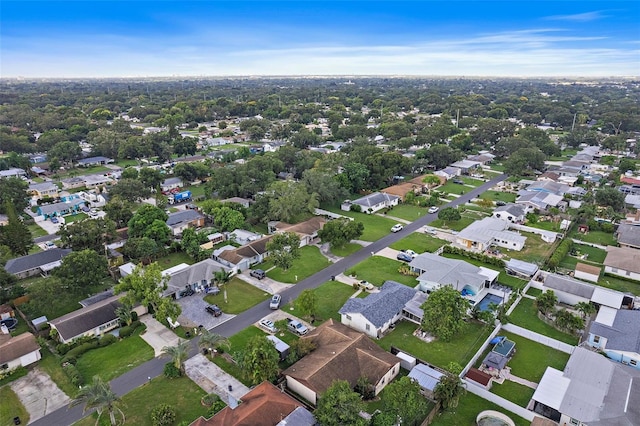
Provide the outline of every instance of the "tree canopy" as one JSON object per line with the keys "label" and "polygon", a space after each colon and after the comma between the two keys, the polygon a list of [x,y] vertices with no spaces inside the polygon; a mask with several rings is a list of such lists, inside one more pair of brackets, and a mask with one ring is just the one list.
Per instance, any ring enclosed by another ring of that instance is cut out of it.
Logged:
{"label": "tree canopy", "polygon": [[286,271],[293,265],[293,261],[300,257],[300,238],[296,233],[290,232],[276,233],[267,244],[266,248],[269,254],[269,257],[275,265]]}
{"label": "tree canopy", "polygon": [[422,327],[436,337],[444,341],[450,341],[464,326],[464,320],[467,315],[468,303],[452,285],[445,285],[432,292],[423,305],[424,314],[422,322]]}
{"label": "tree canopy", "polygon": [[345,425],[360,426],[364,426],[367,421],[358,415],[364,408],[364,404],[361,399],[360,395],[352,390],[348,382],[343,380],[338,380],[333,383],[320,397],[317,404],[317,408],[314,414],[321,425],[326,426],[341,426]]}
{"label": "tree canopy", "polygon": [[322,229],[317,233],[322,242],[327,242],[333,247],[339,248],[354,239],[358,239],[364,232],[364,225],[360,222],[354,221],[344,218],[339,218],[327,222]]}

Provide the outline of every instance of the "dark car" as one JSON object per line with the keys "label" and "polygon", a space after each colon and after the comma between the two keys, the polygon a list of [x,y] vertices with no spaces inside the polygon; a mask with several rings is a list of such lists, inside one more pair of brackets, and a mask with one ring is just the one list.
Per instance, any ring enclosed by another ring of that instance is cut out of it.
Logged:
{"label": "dark car", "polygon": [[222,315],[222,310],[216,305],[209,305],[206,307],[206,311],[211,314],[217,317]]}
{"label": "dark car", "polygon": [[256,278],[260,280],[266,277],[266,273],[264,270],[260,269],[250,270],[250,276]]}
{"label": "dark car", "polygon": [[506,204],[506,202],[499,200],[495,202],[496,206],[505,206]]}
{"label": "dark car", "polygon": [[397,256],[397,260],[398,260],[406,262],[410,262],[414,259],[408,254],[403,252],[399,252]]}
{"label": "dark car", "polygon": [[455,179],[454,178],[453,183],[463,185],[464,183],[465,182],[460,179]]}

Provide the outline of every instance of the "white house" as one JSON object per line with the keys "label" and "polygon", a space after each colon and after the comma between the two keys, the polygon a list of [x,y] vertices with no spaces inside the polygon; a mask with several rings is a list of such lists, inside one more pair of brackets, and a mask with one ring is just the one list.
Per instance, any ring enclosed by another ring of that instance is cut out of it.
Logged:
{"label": "white house", "polygon": [[380,192],[376,192],[371,194],[370,194],[353,201],[347,199],[341,206],[341,210],[346,211],[351,210],[351,205],[359,205],[362,212],[371,214],[388,207],[396,206],[399,203],[400,197]]}
{"label": "white house", "polygon": [[615,309],[603,305],[599,310],[597,317],[591,324],[589,330],[589,336],[587,342],[591,347],[596,348],[605,353],[607,357],[615,361],[640,369],[640,310]]}
{"label": "white house", "polygon": [[605,273],[620,276],[627,279],[640,280],[640,250],[634,248],[607,246],[607,255],[604,261],[605,269]]}
{"label": "white house", "polygon": [[456,243],[460,246],[468,250],[483,252],[494,245],[512,250],[521,251],[526,241],[525,237],[516,232],[507,230],[509,225],[505,220],[488,217],[472,223],[456,235]]}
{"label": "white house", "polygon": [[461,172],[460,168],[450,166],[443,169],[434,172],[435,175],[443,177],[448,180],[457,177],[455,176],[460,176]]}
{"label": "white house", "polygon": [[492,217],[498,219],[508,222],[513,223],[524,223],[527,211],[525,206],[513,203],[509,203],[503,206],[499,206],[492,212]]}
{"label": "white house", "polygon": [[339,311],[342,324],[364,333],[373,338],[380,338],[389,328],[393,324],[402,318],[402,311],[406,304],[413,298],[417,291],[405,285],[392,281],[386,281],[380,288],[379,292],[371,294],[364,298],[349,298]]}
{"label": "white house", "polygon": [[102,335],[107,332],[118,327],[119,323],[119,318],[115,311],[122,304],[118,301],[123,295],[116,295],[91,305],[77,310],[56,319],[49,321],[51,328],[57,331],[61,343],[68,343],[80,337],[85,336],[92,337]]}
{"label": "white house", "polygon": [[532,281],[532,287],[545,291],[550,290],[554,292],[559,302],[572,306],[580,302],[592,302],[598,305],[607,306],[618,310],[624,306],[633,307],[633,297],[615,290],[609,289],[588,283],[568,276],[556,274],[547,274],[543,277],[543,281]]}
{"label": "white house", "polygon": [[172,177],[164,180],[161,185],[161,191],[169,191],[173,189],[177,189],[182,187],[184,185],[182,179],[178,177]]}
{"label": "white house", "polygon": [[19,367],[25,367],[41,359],[40,348],[33,334],[26,332],[14,337],[9,334],[0,334],[0,369],[5,370],[12,370]]}

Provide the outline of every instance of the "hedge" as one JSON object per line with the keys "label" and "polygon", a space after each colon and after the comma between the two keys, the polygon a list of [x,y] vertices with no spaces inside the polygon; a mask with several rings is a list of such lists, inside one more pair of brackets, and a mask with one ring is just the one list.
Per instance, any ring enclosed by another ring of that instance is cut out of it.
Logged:
{"label": "hedge", "polygon": [[498,258],[491,256],[486,255],[482,253],[472,252],[459,248],[448,245],[444,245],[443,248],[443,252],[452,254],[461,255],[473,259],[481,261],[488,264],[496,266],[500,268],[504,268],[505,262]]}
{"label": "hedge", "polygon": [[65,373],[69,378],[74,386],[82,386],[84,383],[84,378],[76,367],[76,366],[70,363],[65,363],[62,368]]}
{"label": "hedge", "polygon": [[561,242],[556,249],[547,262],[549,267],[556,268],[565,257],[570,251],[572,249],[573,243],[572,239],[568,238],[564,238]]}

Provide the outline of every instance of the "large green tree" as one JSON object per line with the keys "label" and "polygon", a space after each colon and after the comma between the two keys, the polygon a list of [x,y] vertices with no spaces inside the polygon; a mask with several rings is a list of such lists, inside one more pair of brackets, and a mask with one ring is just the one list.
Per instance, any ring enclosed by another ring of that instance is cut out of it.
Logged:
{"label": "large green tree", "polygon": [[4,178],[0,179],[0,213],[7,214],[7,203],[10,203],[15,209],[15,211],[22,211],[29,205],[27,192],[28,184],[21,179],[14,177]]}
{"label": "large green tree", "polygon": [[440,379],[434,390],[434,396],[441,404],[441,409],[443,410],[451,408],[456,408],[458,405],[459,399],[466,391],[462,382],[457,375],[449,374],[445,374]]}
{"label": "large green tree", "polygon": [[422,322],[422,327],[442,341],[450,341],[464,326],[464,320],[467,315],[468,303],[452,285],[445,285],[432,292],[423,305],[424,314]]}
{"label": "large green tree", "polygon": [[544,162],[546,158],[545,154],[540,149],[533,147],[528,148],[521,148],[511,153],[507,159],[503,163],[505,168],[505,172],[514,176],[529,176],[535,174],[536,171],[544,170],[545,166]]}
{"label": "large green tree", "polygon": [[290,232],[281,233],[275,234],[267,244],[266,248],[269,254],[269,257],[275,265],[286,271],[293,265],[293,260],[300,258],[300,238],[296,233]]}
{"label": "large green tree", "polygon": [[313,168],[313,169],[305,170],[302,175],[302,179],[307,189],[307,193],[314,193],[318,194],[318,201],[321,203],[332,203],[344,200],[347,197],[348,193],[340,184],[336,178],[334,173]]}
{"label": "large green tree", "polygon": [[317,233],[322,242],[326,242],[330,244],[330,246],[338,248],[342,247],[347,243],[354,239],[358,239],[364,231],[364,226],[362,222],[354,221],[344,218],[339,218],[327,222],[322,229]]}
{"label": "large green tree", "polygon": [[150,189],[143,184],[139,179],[128,179],[124,178],[119,180],[117,184],[113,185],[109,190],[109,194],[113,197],[118,196],[124,200],[131,202],[138,202],[142,199],[146,198],[151,194]]}
{"label": "large green tree", "polygon": [[[147,235],[148,228],[156,221],[160,221],[166,227],[165,223],[168,217],[165,211],[149,204],[145,204],[137,210],[128,223],[128,233],[130,237],[140,237],[147,236],[155,240],[154,236]],[[164,234],[162,236],[164,239]]]}
{"label": "large green tree", "polygon": [[361,399],[360,395],[352,390],[348,382],[343,380],[336,381],[320,396],[315,413],[316,418],[322,426],[343,426],[347,425],[354,426],[364,426],[368,422],[358,415],[364,408],[364,404]]}
{"label": "large green tree", "polygon": [[151,238],[145,237],[133,237],[128,239],[123,248],[123,254],[129,258],[129,259],[147,264],[159,256],[162,252],[162,248],[158,246],[157,242]]}
{"label": "large green tree", "polygon": [[31,247],[33,247],[33,242],[31,232],[18,216],[14,206],[9,201],[5,201],[4,209],[7,215],[8,219],[7,225],[0,227],[0,244],[8,247],[14,255],[20,256],[27,255]]}
{"label": "large green tree", "polygon": [[547,290],[541,293],[536,297],[535,304],[539,312],[540,312],[544,315],[554,311],[555,307],[558,302],[557,296],[555,294],[553,290]]}
{"label": "large green tree", "polygon": [[598,205],[605,206],[609,206],[613,208],[616,212],[620,212],[624,210],[625,204],[625,195],[614,188],[604,188],[596,191],[595,196],[595,200]]}
{"label": "large green tree", "polygon": [[53,275],[59,278],[70,292],[77,294],[87,293],[90,288],[100,283],[107,276],[107,261],[104,254],[100,254],[90,248],[85,250],[70,252],[62,261],[61,266],[53,270]]}
{"label": "large green tree", "polygon": [[303,290],[296,300],[295,305],[299,310],[302,314],[309,318],[313,319],[317,313],[318,307],[318,300],[317,293],[312,289]]}
{"label": "large green tree", "polygon": [[422,395],[419,383],[405,376],[394,381],[387,386],[381,396],[383,407],[383,412],[392,413],[394,421],[402,425],[419,425],[424,419],[429,411],[429,404],[425,397]]}
{"label": "large green tree", "polygon": [[305,185],[294,181],[279,181],[273,183],[269,188],[270,195],[269,210],[269,215],[273,219],[291,223],[297,219],[301,219],[303,216],[313,214],[319,205],[317,194],[311,194],[307,192]]}
{"label": "large green tree", "polygon": [[87,219],[64,225],[58,232],[64,247],[68,247],[76,251],[90,249],[100,253],[105,252],[105,244],[112,242],[116,236],[116,227],[114,222],[110,220],[101,218],[97,219]]}
{"label": "large green tree", "polygon": [[278,361],[279,363],[279,355],[272,342],[267,339],[265,335],[258,335],[250,338],[242,351],[234,356],[242,370],[247,380],[253,385],[259,384],[264,381],[269,381],[273,380],[277,377],[279,370]]}
{"label": "large green tree", "polygon": [[445,224],[448,222],[460,220],[461,219],[461,215],[457,208],[447,207],[438,212],[438,219],[442,220]]}
{"label": "large green tree", "polygon": [[104,207],[103,210],[106,212],[107,218],[115,222],[117,227],[121,228],[125,227],[133,215],[133,203],[130,202],[123,199],[119,196],[113,196],[109,201]]}

